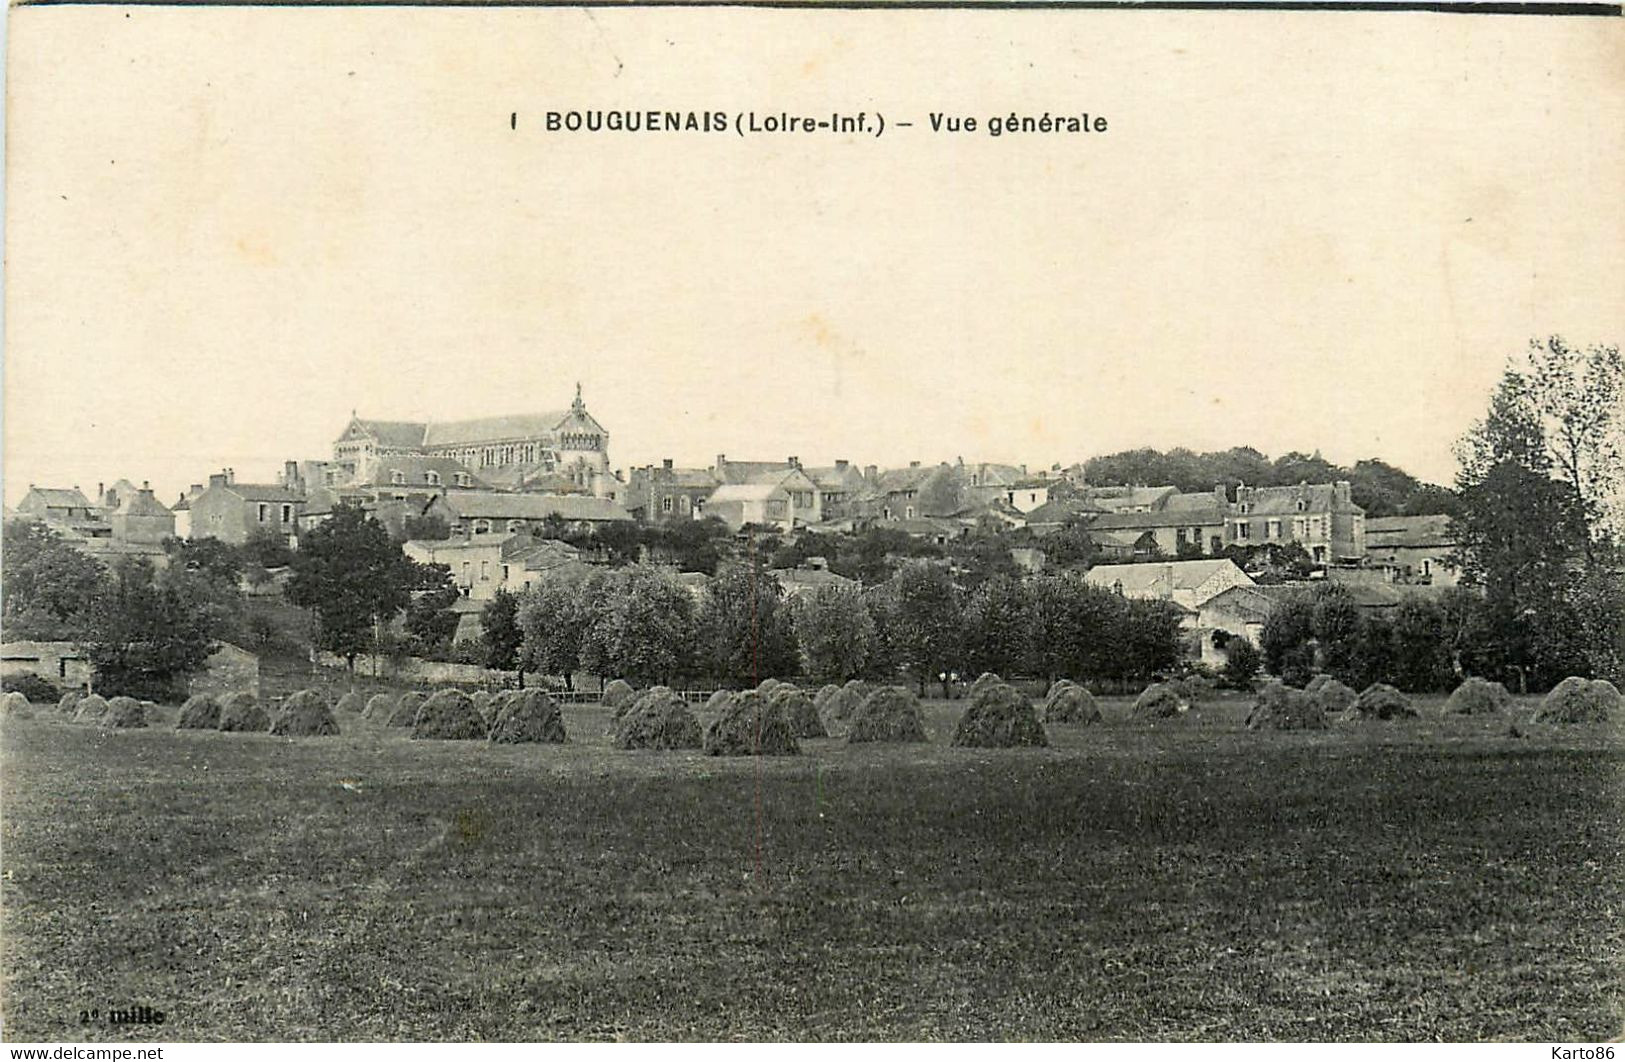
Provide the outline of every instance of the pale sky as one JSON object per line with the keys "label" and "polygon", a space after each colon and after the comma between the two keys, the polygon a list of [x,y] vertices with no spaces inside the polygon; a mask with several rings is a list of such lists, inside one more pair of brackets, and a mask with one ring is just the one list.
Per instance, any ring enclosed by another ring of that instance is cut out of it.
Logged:
{"label": "pale sky", "polygon": [[[4,466],[8,502],[38,484],[151,479],[163,500],[228,464],[244,479],[271,479],[285,458],[324,458],[352,410],[385,419],[457,418],[567,406],[577,380],[611,436],[612,465],[799,457],[809,463],[1005,460],[1043,467],[1138,445],[1313,450],[1345,463],[1374,455],[1441,483],[1452,479],[1451,443],[1478,414],[1506,356],[1551,331],[1582,344],[1624,339],[1625,37],[1621,20],[1297,13],[156,9],[44,7],[11,11]],[[895,126],[880,137],[544,133],[546,109],[645,108],[882,113]],[[962,115],[1088,111],[1109,118],[1106,135],[932,135],[932,110]]]}

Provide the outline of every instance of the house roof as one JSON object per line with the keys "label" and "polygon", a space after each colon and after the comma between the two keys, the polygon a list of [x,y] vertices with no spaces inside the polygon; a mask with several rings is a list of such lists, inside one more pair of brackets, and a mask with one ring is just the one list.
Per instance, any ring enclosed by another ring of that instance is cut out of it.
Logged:
{"label": "house roof", "polygon": [[1335,484],[1301,484],[1296,486],[1244,488],[1238,496],[1238,503],[1245,503],[1248,507],[1247,516],[1295,514],[1300,511],[1297,507],[1300,501],[1305,504],[1304,512],[1364,511],[1350,503],[1340,508],[1336,498]]}
{"label": "house roof", "polygon": [[[458,473],[468,474],[470,484],[477,487],[485,487],[484,482],[461,463],[449,457],[413,455],[393,455],[379,458],[372,476],[366,482],[375,486],[456,486],[455,478]],[[440,477],[440,484],[431,484],[428,479],[429,472],[435,472]],[[401,472],[405,481],[401,484],[393,483],[394,472]]]}
{"label": "house roof", "polygon": [[1177,590],[1194,590],[1204,584],[1215,574],[1224,569],[1234,569],[1238,575],[1246,576],[1229,559],[1217,559],[1097,565],[1086,574],[1087,581],[1095,585],[1111,587],[1121,584],[1126,595],[1156,591],[1170,593]]}
{"label": "house roof", "polygon": [[91,508],[91,501],[77,488],[55,488],[31,487],[29,493],[45,506],[53,508]]}
{"label": "house roof", "polygon": [[433,504],[442,505],[459,518],[541,520],[555,514],[567,520],[599,522],[628,521],[632,518],[621,505],[609,499],[580,495],[513,494],[481,491],[460,491],[437,498]]}
{"label": "house roof", "polygon": [[738,461],[727,458],[712,474],[723,484],[738,484],[758,482],[764,477],[776,474],[782,477],[797,469],[788,462]]}
{"label": "house roof", "polygon": [[286,502],[299,503],[305,500],[304,494],[279,485],[233,482],[225,485],[224,489],[252,502]]}
{"label": "house roof", "polygon": [[732,502],[763,501],[785,493],[779,482],[771,483],[730,483],[717,487],[710,496],[708,504],[715,504]]}
{"label": "house roof", "polygon": [[1050,500],[1026,513],[1026,519],[1029,524],[1062,523],[1077,518],[1100,514],[1104,511],[1084,499],[1076,498],[1063,498]]}
{"label": "house roof", "polygon": [[1178,494],[1177,488],[1170,486],[1147,487],[1141,486],[1124,486],[1120,487],[1094,487],[1089,490],[1090,500],[1100,508],[1115,512],[1130,508],[1143,507],[1159,508],[1169,497]]}
{"label": "house roof", "polygon": [[1398,547],[1421,548],[1449,548],[1458,545],[1458,537],[1451,530],[1451,517],[1442,515],[1367,518],[1365,522],[1367,550]]}
{"label": "house roof", "polygon": [[1203,609],[1220,608],[1240,616],[1246,621],[1261,623],[1268,619],[1276,604],[1276,599],[1257,587],[1247,586],[1233,586],[1216,595],[1203,604]]}
{"label": "house roof", "polygon": [[1147,512],[1110,512],[1096,515],[1089,524],[1092,529],[1105,530],[1129,530],[1162,527],[1178,527],[1220,525],[1224,523],[1227,513],[1215,506],[1204,510],[1167,510]]}
{"label": "house roof", "polygon": [[430,422],[425,425],[421,440],[423,446],[445,446],[468,445],[535,438],[553,432],[573,416],[570,409],[523,414],[514,414],[444,422]]}
{"label": "house roof", "polygon": [[813,589],[829,586],[854,586],[859,585],[855,581],[824,569],[804,568],[787,568],[785,569],[772,569],[768,572],[784,589],[789,590],[802,588]]}
{"label": "house roof", "polygon": [[152,491],[138,489],[131,493],[125,495],[117,511],[120,514],[127,516],[172,516],[171,510],[156,499]]}

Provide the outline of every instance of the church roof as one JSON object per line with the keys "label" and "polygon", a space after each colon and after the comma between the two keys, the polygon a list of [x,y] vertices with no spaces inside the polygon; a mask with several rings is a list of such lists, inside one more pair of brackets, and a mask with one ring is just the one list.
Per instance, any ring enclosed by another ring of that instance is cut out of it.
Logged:
{"label": "church roof", "polygon": [[514,414],[458,421],[432,422],[426,425],[419,444],[426,446],[444,446],[471,445],[536,438],[556,431],[574,415],[569,410],[525,414]]}
{"label": "church roof", "polygon": [[375,420],[356,418],[354,424],[370,435],[381,445],[392,447],[417,447],[422,446],[427,425],[422,422],[406,422]]}

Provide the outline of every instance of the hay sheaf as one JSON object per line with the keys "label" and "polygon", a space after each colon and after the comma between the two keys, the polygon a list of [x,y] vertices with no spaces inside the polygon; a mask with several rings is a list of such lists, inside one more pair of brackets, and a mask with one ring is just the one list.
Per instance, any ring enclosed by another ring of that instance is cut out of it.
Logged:
{"label": "hay sheaf", "polygon": [[1322,675],[1315,678],[1304,691],[1313,701],[1323,713],[1330,715],[1346,712],[1354,705],[1360,695],[1350,687],[1330,676]]}
{"label": "hay sheaf", "polygon": [[477,691],[469,695],[470,703],[481,715],[488,727],[494,723],[496,715],[493,695],[486,691]]}
{"label": "hay sheaf", "polygon": [[[652,696],[662,699],[667,697],[676,696],[675,691],[664,685],[655,685],[613,710],[613,720],[617,722],[646,698]],[[613,732],[613,724],[610,731]]]}
{"label": "hay sheaf", "polygon": [[1144,690],[1136,699],[1131,709],[1131,717],[1138,719],[1161,719],[1176,718],[1188,711],[1190,707],[1190,701],[1177,687],[1168,683],[1155,683]]}
{"label": "hay sheaf", "polygon": [[495,715],[489,733],[489,741],[502,744],[529,743],[547,743],[562,744],[568,740],[563,718],[557,702],[544,690],[529,689],[513,691],[505,691],[491,700]]}
{"label": "hay sheaf", "polygon": [[781,687],[788,684],[781,681],[775,678],[770,677],[762,680],[755,688],[755,692],[762,694],[764,696],[769,696]]}
{"label": "hay sheaf", "polygon": [[825,707],[830,698],[838,694],[842,687],[837,684],[825,684],[813,696],[814,706],[822,715]]}
{"label": "hay sheaf", "polygon": [[205,694],[197,694],[190,697],[183,705],[175,729],[216,729],[220,726],[221,708],[219,701],[212,696]]}
{"label": "hay sheaf", "polygon": [[0,696],[0,715],[6,718],[29,719],[34,718],[34,710],[26,696],[19,692],[12,691]]}
{"label": "hay sheaf", "polygon": [[253,694],[246,692],[237,692],[229,695],[222,700],[219,729],[226,732],[265,732],[269,729],[270,719]]}
{"label": "hay sheaf", "polygon": [[861,687],[857,688],[847,686],[838,688],[821,706],[819,714],[827,732],[838,734],[846,730],[865,701],[877,691]]}
{"label": "hay sheaf", "polygon": [[1025,746],[1048,746],[1047,734],[1029,699],[1000,680],[982,684],[981,691],[974,691],[954,733],[952,745],[962,747],[1003,748]]}
{"label": "hay sheaf", "polygon": [[1363,720],[1399,720],[1420,718],[1408,697],[1391,685],[1378,682],[1370,685],[1360,693],[1352,708],[1354,716]]}
{"label": "hay sheaf", "polygon": [[1590,680],[1572,676],[1566,678],[1550,691],[1542,701],[1534,716],[1534,721],[1542,723],[1580,724],[1609,722],[1622,706],[1620,693],[1612,684],[1604,680]]}
{"label": "hay sheaf", "polygon": [[1326,716],[1316,697],[1305,690],[1297,690],[1277,680],[1270,680],[1265,683],[1259,691],[1245,724],[1248,730],[1279,730],[1283,731],[1321,729],[1327,728]]}
{"label": "hay sheaf", "polygon": [[1468,677],[1451,694],[1444,707],[1445,714],[1462,715],[1499,714],[1509,709],[1512,704],[1511,695],[1502,684],[1475,677]]}
{"label": "hay sheaf", "polygon": [[604,687],[600,697],[600,702],[606,707],[613,709],[623,709],[635,701],[637,692],[632,685],[621,679],[614,679]]}
{"label": "hay sheaf", "polygon": [[1051,687],[1044,704],[1043,717],[1046,723],[1085,724],[1099,723],[1104,719],[1094,696],[1086,689],[1067,680],[1063,680]]}
{"label": "hay sheaf", "polygon": [[333,716],[360,716],[368,703],[365,696],[359,692],[352,690],[342,695],[332,707]]}
{"label": "hay sheaf", "polygon": [[796,737],[801,738],[821,738],[829,736],[811,697],[791,684],[782,684],[768,698],[785,714]]}
{"label": "hay sheaf", "polygon": [[735,756],[754,755],[797,755],[800,749],[789,719],[780,708],[755,691],[747,691],[734,696],[705,730],[703,741],[704,751],[711,755]]}
{"label": "hay sheaf", "polygon": [[624,750],[672,750],[701,748],[704,736],[699,723],[683,698],[668,689],[656,688],[638,699],[635,705],[618,719],[614,735],[614,747]]}
{"label": "hay sheaf", "polygon": [[861,703],[851,717],[847,739],[849,743],[918,743],[927,741],[919,701],[912,691],[899,687],[883,687],[872,692]]}
{"label": "hay sheaf", "polygon": [[307,689],[293,694],[285,700],[272,719],[269,730],[272,735],[290,737],[334,736],[340,734],[340,728],[324,697],[318,691]]}
{"label": "hay sheaf", "polygon": [[57,703],[57,710],[60,714],[72,717],[78,705],[87,695],[86,691],[76,689],[64,693]]}
{"label": "hay sheaf", "polygon": [[711,694],[706,703],[705,707],[708,712],[714,712],[721,711],[734,694],[730,690],[720,689]]}
{"label": "hay sheaf", "polygon": [[368,699],[361,714],[362,718],[371,721],[387,721],[392,713],[396,703],[396,697],[386,693],[378,693]]}
{"label": "hay sheaf", "polygon": [[119,696],[108,701],[106,710],[99,721],[102,726],[116,728],[143,728],[147,726],[147,715],[140,702],[132,698]]}
{"label": "hay sheaf", "polygon": [[415,739],[471,740],[485,739],[489,733],[485,720],[467,695],[456,689],[444,689],[436,692],[421,704],[414,719],[411,736]]}
{"label": "hay sheaf", "polygon": [[75,705],[73,718],[74,722],[99,723],[105,715],[109,706],[109,701],[94,693],[81,698]]}
{"label": "hay sheaf", "polygon": [[972,683],[968,693],[973,697],[984,690],[995,685],[1005,685],[1004,681],[998,674],[990,672],[983,672]]}
{"label": "hay sheaf", "polygon": [[408,691],[399,696],[386,721],[386,725],[391,728],[408,728],[414,726],[420,709],[427,699],[424,694],[416,691]]}

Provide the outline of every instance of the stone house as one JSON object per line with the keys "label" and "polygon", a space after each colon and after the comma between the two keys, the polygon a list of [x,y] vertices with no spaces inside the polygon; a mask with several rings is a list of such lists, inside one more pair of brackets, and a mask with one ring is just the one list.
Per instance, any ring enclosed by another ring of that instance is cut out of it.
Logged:
{"label": "stone house", "polygon": [[301,514],[305,499],[304,494],[281,485],[236,482],[234,470],[227,469],[210,477],[208,487],[190,503],[188,532],[191,539],[213,538],[235,545],[243,545],[253,535],[267,533],[276,535],[291,545],[296,544]]}
{"label": "stone house", "polygon": [[1303,547],[1316,564],[1361,563],[1366,557],[1365,511],[1351,501],[1348,481],[1339,481],[1333,484],[1300,484],[1296,486],[1259,488],[1240,486],[1230,512],[1229,542],[1242,546],[1294,543]]}
{"label": "stone house", "polygon": [[1367,564],[1384,571],[1390,582],[1448,587],[1459,585],[1461,573],[1454,560],[1461,546],[1451,527],[1451,517],[1444,515],[1369,518],[1365,520]]}
{"label": "stone house", "polygon": [[512,494],[486,491],[449,491],[432,499],[420,515],[441,517],[451,529],[453,536],[466,536],[477,539],[490,535],[502,536],[545,526],[555,517],[569,530],[582,531],[608,524],[631,522],[632,518],[619,503],[611,499],[585,495]]}

